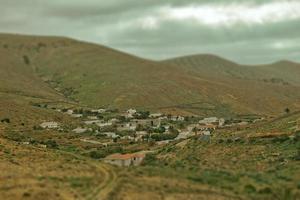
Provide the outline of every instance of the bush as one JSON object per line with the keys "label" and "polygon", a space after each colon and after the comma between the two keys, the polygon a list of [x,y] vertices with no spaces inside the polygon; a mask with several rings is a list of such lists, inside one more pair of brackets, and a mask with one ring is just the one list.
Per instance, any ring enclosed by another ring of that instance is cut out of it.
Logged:
{"label": "bush", "polygon": [[30,64],[30,60],[29,60],[28,56],[24,55],[23,58],[25,64],[28,65]]}
{"label": "bush", "polygon": [[261,189],[259,191],[260,194],[271,194],[272,193],[272,189],[268,187]]}
{"label": "bush", "polygon": [[287,136],[281,136],[277,137],[276,136],[273,140],[272,138],[272,142],[277,143],[282,143],[289,140],[289,137]]}
{"label": "bush", "polygon": [[104,152],[100,151],[91,151],[89,154],[90,157],[94,159],[100,159],[105,157],[106,155]]}
{"label": "bush", "polygon": [[244,187],[245,192],[250,193],[255,193],[256,191],[256,189],[253,185],[249,184]]}
{"label": "bush", "polygon": [[147,119],[149,117],[150,113],[149,111],[140,111],[135,115],[133,116],[137,119]]}
{"label": "bush", "polygon": [[156,156],[154,155],[156,154],[150,153],[148,155],[147,153],[143,162],[143,165],[147,165],[154,164],[157,160]]}
{"label": "bush", "polygon": [[165,127],[162,126],[158,127],[158,128],[153,130],[153,132],[158,133],[164,133],[166,131]]}
{"label": "bush", "polygon": [[151,139],[155,140],[156,141],[170,140],[174,139],[178,136],[178,132],[177,134],[175,133],[170,133],[166,134],[164,133],[160,133],[158,134],[153,134],[151,135]]}
{"label": "bush", "polygon": [[300,130],[295,132],[295,137],[294,138],[295,142],[299,142],[300,140]]}
{"label": "bush", "polygon": [[33,130],[43,130],[43,128],[39,126],[35,126],[37,125],[33,126]]}
{"label": "bush", "polygon": [[10,119],[9,118],[5,118],[0,121],[3,123],[10,123]]}
{"label": "bush", "polygon": [[54,140],[49,140],[47,141],[46,141],[45,145],[46,143],[47,147],[56,149],[57,147],[58,149],[58,145],[56,141]]}

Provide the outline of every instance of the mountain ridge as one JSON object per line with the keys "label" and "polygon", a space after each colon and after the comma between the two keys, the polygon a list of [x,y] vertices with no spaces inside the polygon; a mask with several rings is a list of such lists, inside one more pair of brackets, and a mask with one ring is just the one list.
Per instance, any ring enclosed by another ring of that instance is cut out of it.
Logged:
{"label": "mountain ridge", "polygon": [[[261,71],[260,66],[252,68],[240,65],[217,56],[206,54],[200,59],[195,56],[177,58],[175,63],[173,59],[158,62],[141,58],[100,45],[66,38],[54,37],[46,37],[0,34],[0,54],[5,55],[0,63],[1,74],[0,79],[8,84],[0,86],[0,90],[6,89],[11,90],[16,87],[21,91],[38,94],[43,94],[42,96],[52,98],[63,98],[58,94],[62,94],[67,98],[92,107],[108,107],[122,109],[134,108],[141,109],[149,109],[169,113],[177,113],[211,115],[225,115],[235,113],[245,113],[276,114],[288,106],[292,109],[300,108],[299,102],[300,94],[295,94],[291,92],[300,89],[295,74],[287,74],[280,80],[280,70],[275,72],[267,67]],[[27,89],[22,86],[22,80],[17,76],[21,76],[20,69],[26,69],[25,78],[37,81],[27,85]],[[17,75],[9,80],[2,74],[8,74],[8,67]],[[264,75],[269,71],[273,73],[269,76]],[[188,61],[182,66],[182,59]]]}

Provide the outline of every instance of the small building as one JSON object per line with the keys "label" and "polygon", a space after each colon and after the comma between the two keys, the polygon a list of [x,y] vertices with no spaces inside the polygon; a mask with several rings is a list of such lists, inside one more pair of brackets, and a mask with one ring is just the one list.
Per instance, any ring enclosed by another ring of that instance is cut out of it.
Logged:
{"label": "small building", "polygon": [[126,111],[126,115],[127,113],[126,117],[129,118],[133,118],[133,116],[138,112],[134,109],[130,109]]}
{"label": "small building", "polygon": [[199,125],[198,128],[203,131],[206,130],[211,130],[209,131],[217,130],[215,129],[219,126],[212,124],[208,124],[206,125]]}
{"label": "small building", "polygon": [[98,117],[96,116],[88,116],[87,118],[91,120],[98,120]]}
{"label": "small building", "polygon": [[59,124],[56,122],[42,122],[44,123],[40,124],[40,128],[41,127],[45,129],[47,128],[48,129],[55,129],[59,127]]}
{"label": "small building", "polygon": [[83,114],[71,114],[71,117],[76,118],[82,118],[83,116]]}
{"label": "small building", "polygon": [[73,110],[69,109],[69,111],[68,109],[66,113],[70,115],[71,115],[75,112]]}
{"label": "small building", "polygon": [[161,113],[153,113],[148,116],[151,118],[158,118],[163,116],[163,114]]}
{"label": "small building", "polygon": [[90,111],[93,113],[95,113],[102,114],[106,112],[106,109],[95,109]]}
{"label": "small building", "polygon": [[96,123],[101,123],[101,121],[99,120],[91,120],[83,122],[87,125],[98,124]]}
{"label": "small building", "polygon": [[219,127],[220,127],[224,126],[226,121],[225,120],[224,118],[220,118],[219,121]]}
{"label": "small building", "polygon": [[208,124],[218,124],[219,123],[219,119],[216,117],[208,117],[210,118],[205,118],[199,121],[199,124],[207,125]]}
{"label": "small building", "polygon": [[78,134],[84,133],[89,130],[87,128],[83,128],[79,127],[77,128],[72,130],[72,132],[74,132]]}
{"label": "small building", "polygon": [[182,116],[172,116],[171,119],[173,121],[184,121],[184,117]]}
{"label": "small building", "polygon": [[120,136],[113,132],[103,132],[105,133],[101,133],[101,135],[105,135],[107,137],[114,139],[114,138],[118,138]]}
{"label": "small building", "polygon": [[108,120],[108,124],[109,123],[115,124],[119,122],[119,120],[115,118],[111,118],[113,119]]}
{"label": "small building", "polygon": [[135,153],[133,154],[114,154],[110,155],[105,158],[104,157],[104,162],[107,163],[114,165],[116,165],[122,167],[137,166],[141,164],[145,157],[145,154],[143,153]]}
{"label": "small building", "polygon": [[103,127],[111,126],[114,125],[110,122],[100,122],[96,124],[98,125],[96,126]]}
{"label": "small building", "polygon": [[201,141],[210,142],[211,138],[211,132],[209,131],[203,131],[200,137],[200,139]]}

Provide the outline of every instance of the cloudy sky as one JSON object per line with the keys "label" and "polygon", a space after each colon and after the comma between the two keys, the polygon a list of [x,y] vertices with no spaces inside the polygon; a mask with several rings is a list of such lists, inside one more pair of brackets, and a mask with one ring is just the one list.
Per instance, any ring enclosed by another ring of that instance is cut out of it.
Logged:
{"label": "cloudy sky", "polygon": [[175,0],[0,0],[0,32],[66,36],[102,44],[143,57],[157,60],[190,54],[207,53],[216,54],[241,63],[267,63],[283,59],[300,61],[300,0]]}

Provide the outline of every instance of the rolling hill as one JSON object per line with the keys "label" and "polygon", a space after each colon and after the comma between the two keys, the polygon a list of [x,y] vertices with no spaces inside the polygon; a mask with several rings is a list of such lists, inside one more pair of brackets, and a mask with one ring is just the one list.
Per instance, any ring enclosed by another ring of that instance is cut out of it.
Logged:
{"label": "rolling hill", "polygon": [[54,100],[65,100],[69,99],[91,107],[106,107],[126,109],[131,107],[171,113],[214,115],[230,115],[234,113],[245,114],[249,113],[264,114],[280,114],[284,108],[299,109],[300,105],[300,87],[300,81],[296,78],[300,68],[298,64],[285,61],[271,65],[257,66],[242,66],[213,55],[202,55],[178,58],[161,62],[157,62],[143,59],[99,45],[58,37],[47,37],[0,34],[0,78],[1,82],[0,91],[3,96],[8,93]]}

